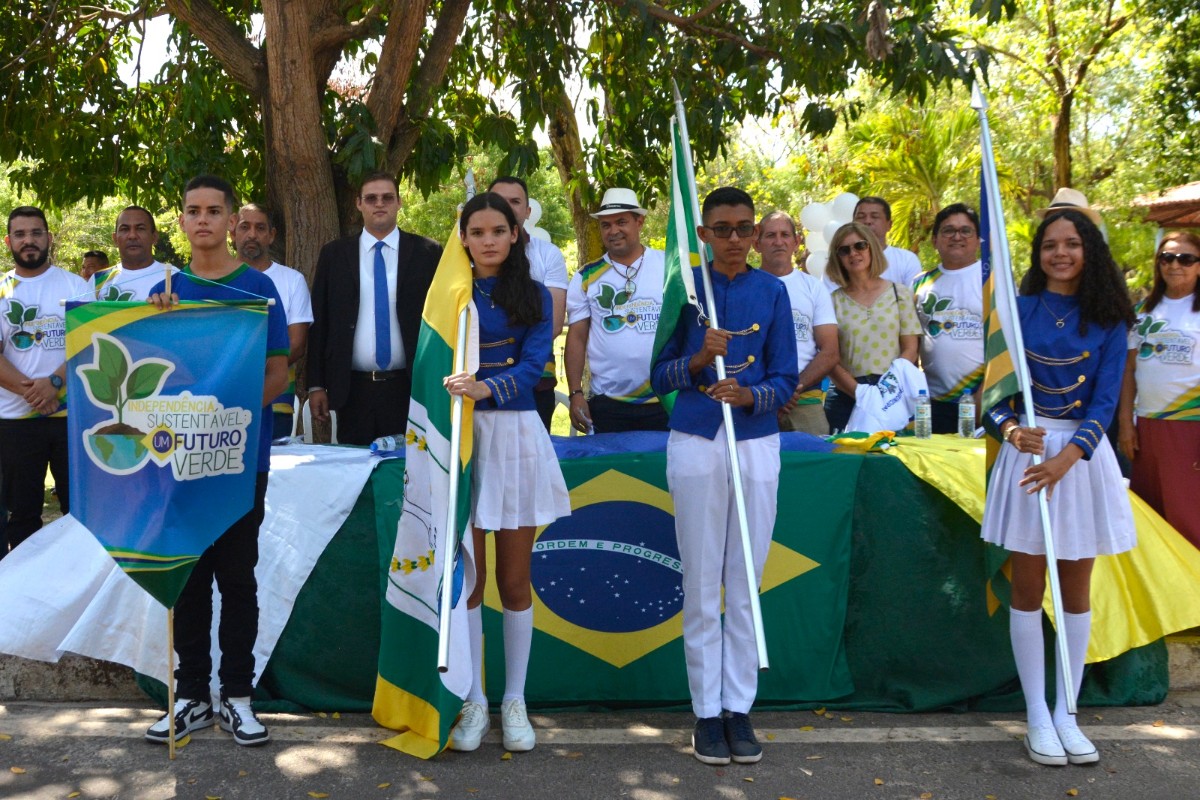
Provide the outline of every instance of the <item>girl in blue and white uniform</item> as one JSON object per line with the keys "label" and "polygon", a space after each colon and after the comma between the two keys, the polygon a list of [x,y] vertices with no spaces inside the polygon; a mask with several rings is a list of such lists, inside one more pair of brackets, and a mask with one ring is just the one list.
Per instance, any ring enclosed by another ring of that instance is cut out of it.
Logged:
{"label": "girl in blue and white uniform", "polygon": [[501,711],[504,747],[511,751],[527,751],[535,747],[536,737],[525,710],[524,691],[533,627],[530,563],[536,527],[570,514],[569,495],[550,439],[536,412],[533,391],[551,354],[553,336],[551,295],[530,277],[530,266],[524,248],[517,246],[519,225],[507,200],[495,193],[483,193],[469,200],[460,216],[460,236],[471,258],[479,329],[480,366],[474,375],[464,372],[445,378],[447,391],[474,399],[474,447],[472,501],[476,582],[468,603],[474,679],[460,718],[451,734],[450,749],[474,751],[491,726],[483,686],[482,602],[486,580],[486,532],[495,531],[496,578],[503,609],[503,634],[506,682]]}
{"label": "girl in blue and white uniform", "polygon": [[[1051,766],[1097,762],[1099,754],[1069,713],[1059,669],[1054,712],[1046,703],[1042,609],[1047,563],[1036,493],[1047,488],[1057,562],[1074,690],[1078,696],[1090,633],[1090,579],[1096,555],[1126,552],[1136,544],[1131,508],[1114,453],[1105,433],[1117,409],[1126,352],[1126,336],[1135,318],[1124,280],[1089,210],[1057,211],[1040,225],[1033,241],[1031,265],[1016,302],[1039,427],[1032,427],[1014,411],[1016,398],[1009,398],[988,410],[988,430],[1003,442],[989,485],[982,527],[983,538],[1012,552],[1010,630],[1013,652],[1029,715],[1025,749],[1033,761]],[[1033,454],[1043,455],[1042,464],[1032,466]]]}

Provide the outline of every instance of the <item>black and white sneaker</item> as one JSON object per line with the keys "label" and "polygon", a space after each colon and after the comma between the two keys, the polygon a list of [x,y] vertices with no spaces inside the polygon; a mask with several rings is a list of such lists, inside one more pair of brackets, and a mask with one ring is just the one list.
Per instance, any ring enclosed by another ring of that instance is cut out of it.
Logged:
{"label": "black and white sneaker", "polygon": [[[211,703],[202,700],[190,699],[177,699],[174,707],[175,727],[175,743],[179,742],[192,732],[212,726],[214,722],[213,709]],[[170,714],[165,714],[148,729],[145,735],[146,740],[167,744],[170,740]]]}
{"label": "black and white sneaker", "polygon": [[220,705],[219,724],[222,729],[231,733],[236,743],[245,746],[252,746],[264,744],[269,741],[269,732],[258,720],[251,707],[251,701],[249,697],[222,698]]}
{"label": "black and white sneaker", "polygon": [[763,752],[749,718],[748,714],[725,711],[724,716],[724,735],[733,761],[737,763],[755,763],[761,760]]}
{"label": "black and white sneaker", "polygon": [[730,763],[730,751],[724,733],[724,726],[721,717],[698,718],[693,732],[692,743],[695,758],[706,764],[715,765],[726,765]]}

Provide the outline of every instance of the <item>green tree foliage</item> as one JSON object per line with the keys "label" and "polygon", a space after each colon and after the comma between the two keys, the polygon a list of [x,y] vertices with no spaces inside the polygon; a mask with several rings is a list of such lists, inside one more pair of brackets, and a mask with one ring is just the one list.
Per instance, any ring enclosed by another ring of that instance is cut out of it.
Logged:
{"label": "green tree foliage", "polygon": [[[857,0],[764,0],[758,4],[683,0],[667,7],[642,0],[345,0],[164,0],[162,5],[120,0],[101,6],[76,0],[44,4],[21,0],[9,6],[9,23],[0,28],[0,77],[6,88],[0,158],[29,160],[11,180],[54,206],[119,194],[151,207],[174,206],[182,182],[200,170],[230,176],[244,196],[272,203],[281,212],[289,262],[307,273],[324,241],[355,227],[354,186],[361,176],[380,167],[401,176],[425,194],[450,181],[469,154],[494,146],[504,155],[499,171],[530,175],[541,162],[532,136],[536,127],[547,130],[579,238],[597,185],[619,183],[661,189],[665,172],[662,143],[671,111],[668,79],[675,76],[688,98],[697,157],[710,160],[727,142],[731,127],[747,115],[771,114],[798,104],[807,130],[831,130],[851,79],[862,70],[877,75],[891,91],[921,97],[930,85],[968,78],[985,54],[963,50],[938,22],[936,2],[921,0],[892,8],[876,2],[866,14]],[[143,75],[132,89],[118,77],[116,66],[137,59],[145,22],[157,15],[170,15],[175,56],[157,75]],[[583,86],[588,92],[587,112],[598,133],[584,147],[567,88]],[[499,105],[496,89],[513,95],[514,109]]]}

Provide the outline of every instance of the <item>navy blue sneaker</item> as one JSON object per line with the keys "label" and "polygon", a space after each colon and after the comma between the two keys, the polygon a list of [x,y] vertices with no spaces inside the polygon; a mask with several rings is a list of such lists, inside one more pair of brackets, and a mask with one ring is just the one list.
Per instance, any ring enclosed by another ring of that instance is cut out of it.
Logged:
{"label": "navy blue sneaker", "polygon": [[737,763],[755,763],[761,760],[763,752],[749,718],[748,714],[725,711],[723,722],[723,734],[733,761]]}
{"label": "navy blue sneaker", "polygon": [[724,726],[720,717],[698,718],[693,733],[692,741],[695,757],[703,763],[713,765],[726,765],[730,763],[730,750],[726,740]]}

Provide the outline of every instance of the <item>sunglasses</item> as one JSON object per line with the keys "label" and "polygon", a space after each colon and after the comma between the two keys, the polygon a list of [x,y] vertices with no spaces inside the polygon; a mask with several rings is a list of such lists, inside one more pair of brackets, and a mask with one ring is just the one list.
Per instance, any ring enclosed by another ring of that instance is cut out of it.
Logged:
{"label": "sunglasses", "polygon": [[1188,253],[1179,253],[1163,252],[1158,255],[1158,263],[1164,266],[1168,266],[1173,262],[1177,261],[1181,267],[1189,267],[1200,261],[1200,256]]}
{"label": "sunglasses", "polygon": [[753,235],[755,228],[755,224],[751,223],[745,223],[734,226],[720,224],[715,226],[701,226],[710,230],[715,237],[722,239],[730,238],[735,231],[740,239],[745,239],[749,238]]}
{"label": "sunglasses", "polygon": [[389,193],[380,195],[374,194],[363,195],[361,198],[364,204],[369,205],[375,205],[379,203],[389,204],[397,201],[397,195]]}
{"label": "sunglasses", "polygon": [[844,257],[849,255],[852,251],[863,251],[869,248],[868,242],[864,240],[860,240],[850,245],[842,245],[837,248],[838,255]]}

